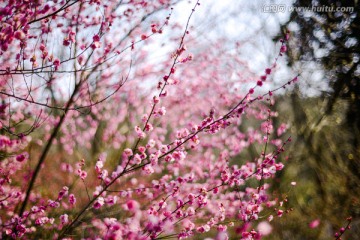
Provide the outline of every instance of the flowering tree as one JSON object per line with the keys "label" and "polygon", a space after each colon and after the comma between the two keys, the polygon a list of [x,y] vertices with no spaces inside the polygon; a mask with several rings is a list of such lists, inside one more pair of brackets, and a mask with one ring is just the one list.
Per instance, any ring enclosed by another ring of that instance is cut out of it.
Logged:
{"label": "flowering tree", "polygon": [[[223,47],[223,39],[214,39],[204,48],[193,34],[196,30],[191,27],[192,16],[202,9],[199,1],[194,2],[184,24],[171,18],[177,1],[164,0],[150,1],[86,1],[80,0],[54,1],[8,1],[0,4],[1,20],[0,32],[1,62],[0,116],[1,120],[0,205],[2,238],[43,238],[70,239],[74,238],[137,239],[187,238],[199,234],[224,239],[234,233],[244,239],[258,239],[271,232],[270,220],[290,211],[285,198],[275,198],[269,191],[269,180],[285,166],[280,161],[290,137],[280,138],[286,130],[286,123],[274,129],[272,120],[277,114],[270,109],[275,100],[273,93],[295,82],[296,76],[277,89],[262,91],[276,69],[277,60],[286,50],[287,34],[281,42],[273,63],[259,76],[251,72],[235,51],[229,51]],[[245,159],[241,153],[250,148],[255,154],[252,159]],[[153,59],[153,52],[160,52],[167,55],[159,60]],[[164,50],[158,51],[164,38]]]}

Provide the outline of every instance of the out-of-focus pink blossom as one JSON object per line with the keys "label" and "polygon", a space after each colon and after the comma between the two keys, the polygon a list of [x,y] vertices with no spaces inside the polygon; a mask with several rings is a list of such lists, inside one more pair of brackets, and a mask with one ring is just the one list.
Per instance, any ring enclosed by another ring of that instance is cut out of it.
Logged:
{"label": "out-of-focus pink blossom", "polygon": [[317,228],[320,224],[320,219],[317,219],[313,220],[313,221],[309,223],[309,227],[313,229],[313,228]]}

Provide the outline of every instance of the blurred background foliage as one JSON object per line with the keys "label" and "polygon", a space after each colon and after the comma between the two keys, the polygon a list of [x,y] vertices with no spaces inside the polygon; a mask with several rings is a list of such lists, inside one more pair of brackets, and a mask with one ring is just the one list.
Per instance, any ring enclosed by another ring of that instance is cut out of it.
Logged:
{"label": "blurred background foliage", "polygon": [[[291,127],[289,133],[294,139],[288,153],[290,157],[286,164],[286,168],[277,178],[274,185],[279,194],[287,192],[289,188],[289,181],[296,181],[297,185],[288,196],[288,203],[295,209],[279,221],[275,221],[273,233],[266,239],[330,239],[339,228],[346,225],[346,217],[353,216],[353,221],[350,230],[344,235],[343,239],[360,239],[360,113],[360,67],[359,63],[360,51],[360,9],[358,1],[321,1],[297,0],[293,5],[302,7],[325,6],[344,7],[349,6],[354,7],[354,12],[322,12],[318,11],[304,12],[292,12],[289,21],[282,25],[282,30],[291,29],[291,36],[288,55],[290,68],[304,64],[318,64],[324,72],[322,79],[328,86],[328,90],[315,97],[306,96],[303,89],[297,88],[291,93],[278,100],[276,106],[281,120],[289,122]],[[308,224],[317,219],[321,222],[316,228],[310,228]],[[307,68],[300,69],[301,79]]]}

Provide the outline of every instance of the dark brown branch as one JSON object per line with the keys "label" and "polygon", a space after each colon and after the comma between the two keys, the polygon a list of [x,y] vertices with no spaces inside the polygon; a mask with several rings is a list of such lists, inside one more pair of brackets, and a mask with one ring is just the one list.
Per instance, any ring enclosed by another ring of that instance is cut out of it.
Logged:
{"label": "dark brown branch", "polygon": [[68,1],[60,8],[54,12],[47,15],[39,18],[37,19],[35,19],[29,22],[28,24],[31,24],[42,20],[53,16],[62,11],[70,7],[80,1],[78,0],[74,0],[74,2],[68,5],[67,4],[71,1]]}

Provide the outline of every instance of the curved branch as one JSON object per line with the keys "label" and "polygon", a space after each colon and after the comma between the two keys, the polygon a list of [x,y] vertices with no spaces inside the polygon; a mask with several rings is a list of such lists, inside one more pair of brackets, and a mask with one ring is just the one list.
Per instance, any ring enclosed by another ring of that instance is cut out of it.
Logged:
{"label": "curved branch", "polygon": [[42,17],[41,17],[37,19],[35,19],[29,22],[28,24],[31,24],[42,20],[53,16],[62,11],[70,7],[80,1],[81,0],[74,0],[74,2],[68,5],[67,4],[71,1],[68,1],[60,8],[54,12]]}

